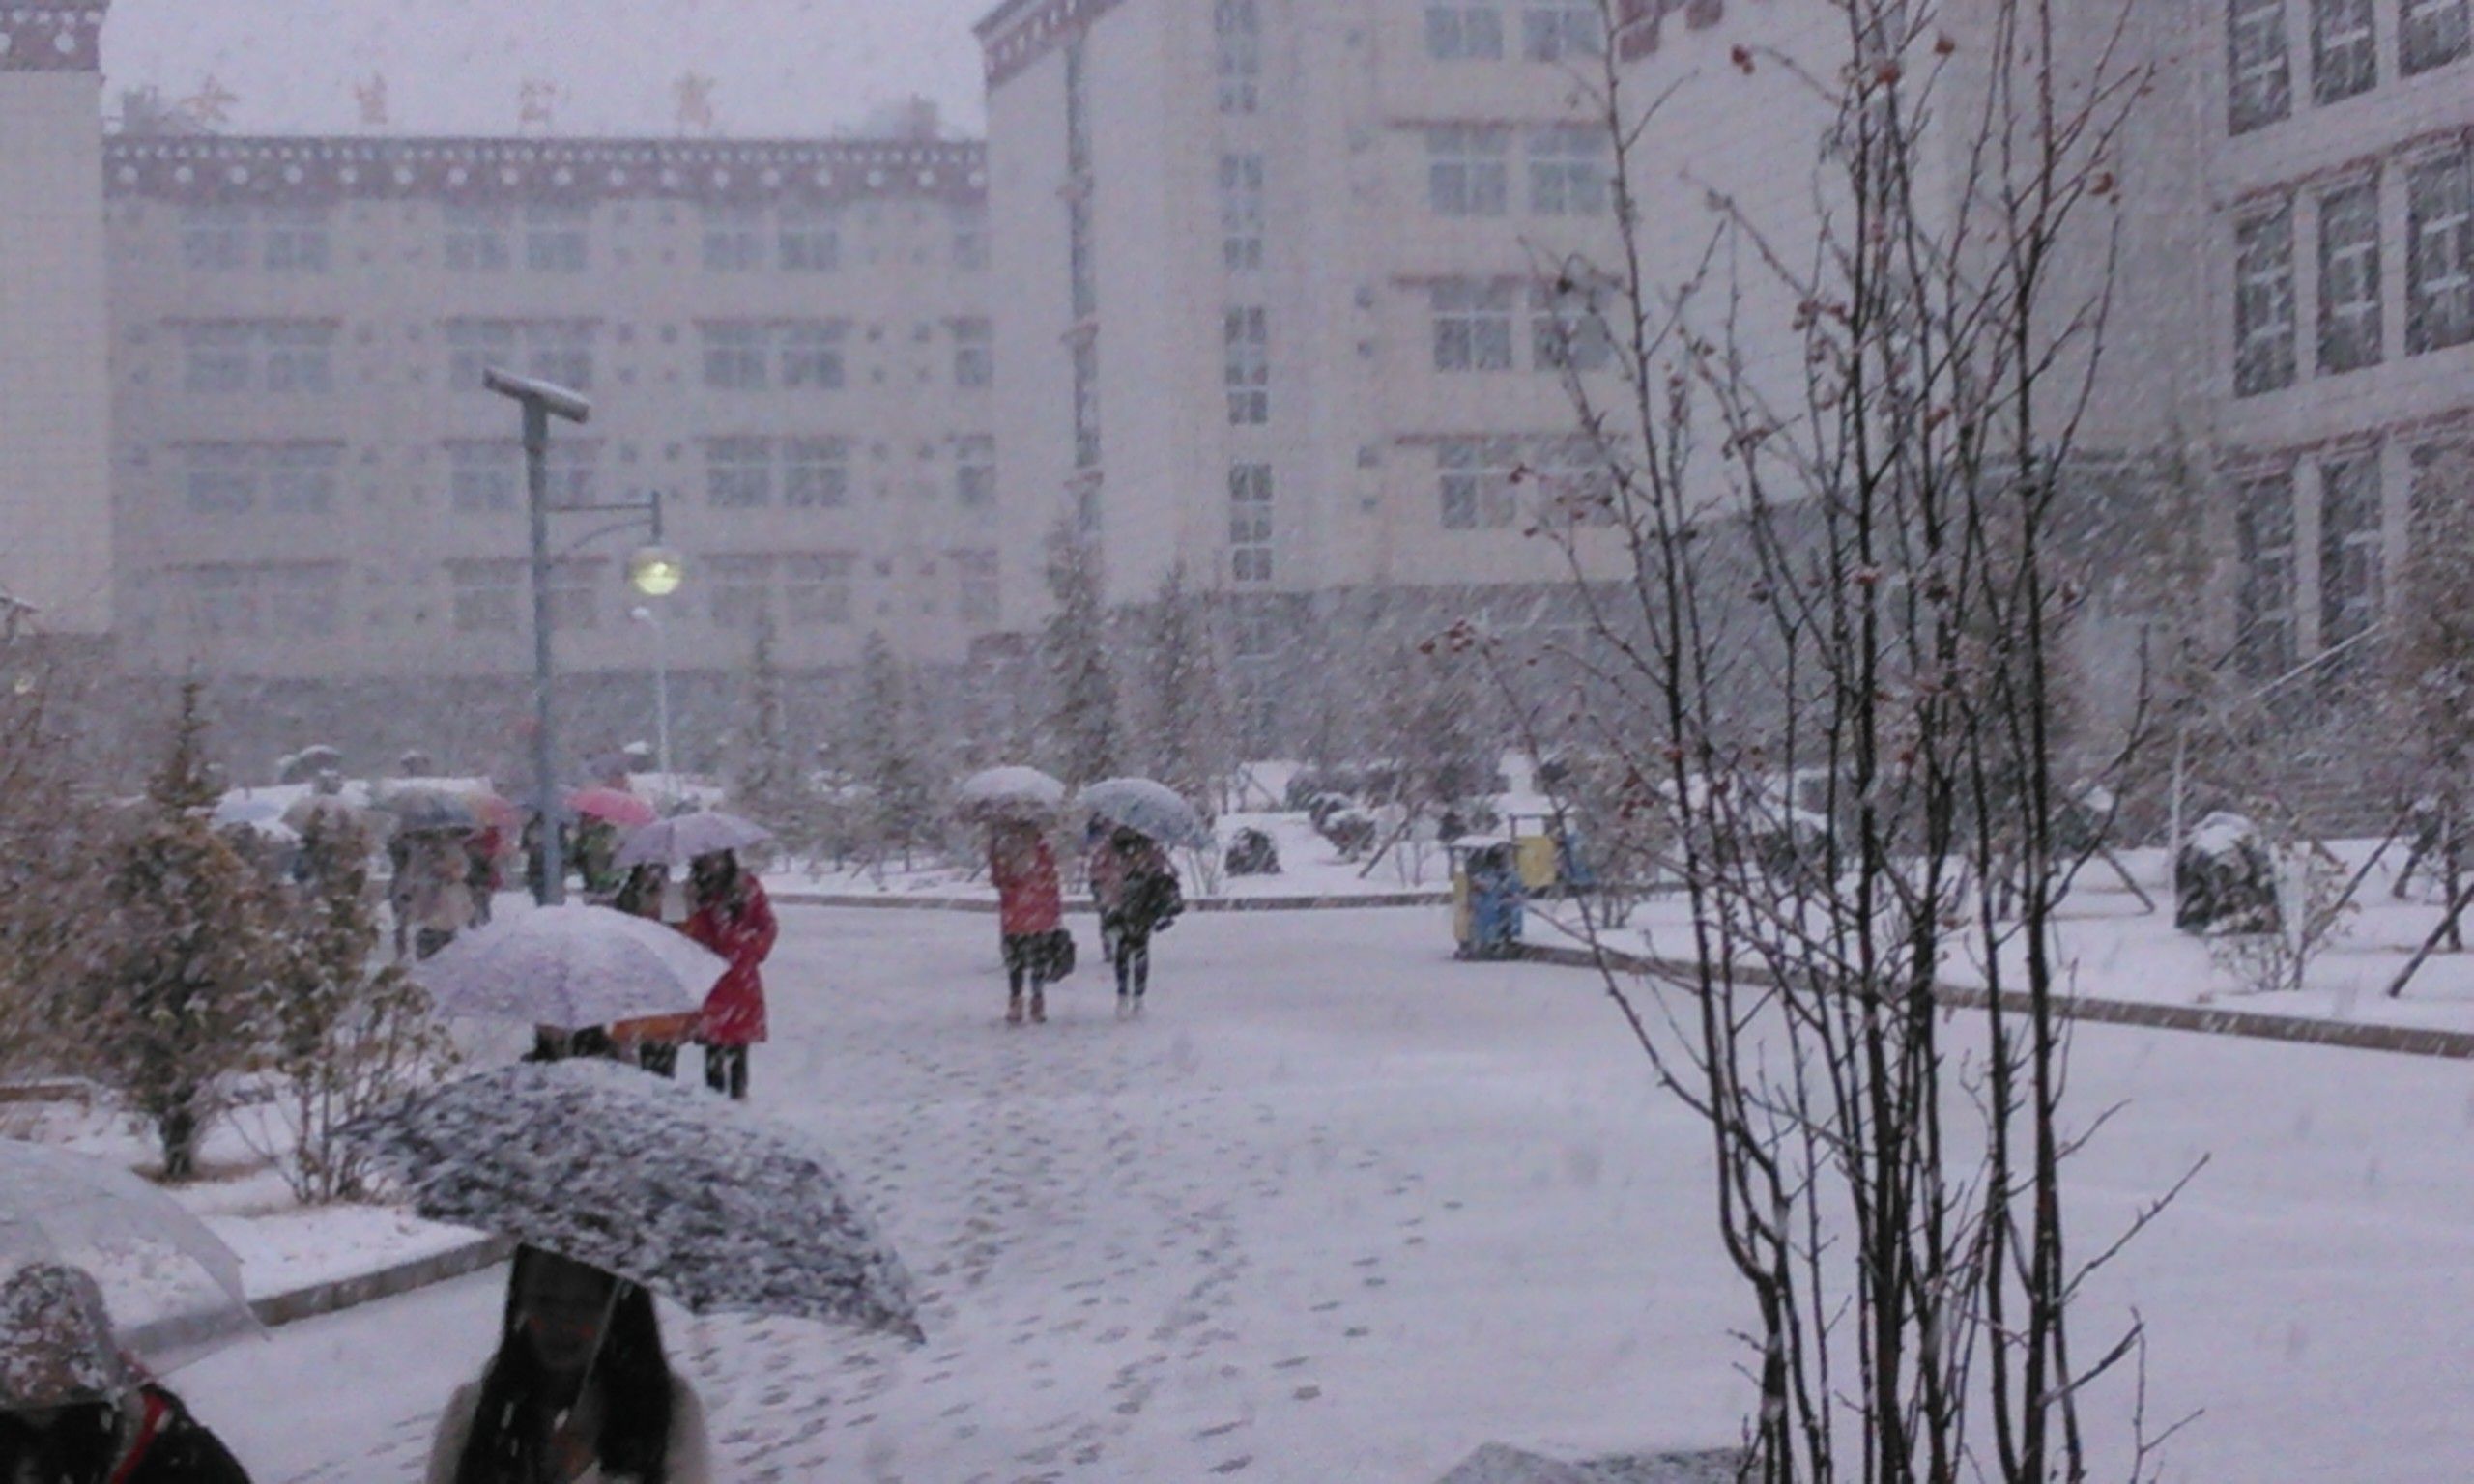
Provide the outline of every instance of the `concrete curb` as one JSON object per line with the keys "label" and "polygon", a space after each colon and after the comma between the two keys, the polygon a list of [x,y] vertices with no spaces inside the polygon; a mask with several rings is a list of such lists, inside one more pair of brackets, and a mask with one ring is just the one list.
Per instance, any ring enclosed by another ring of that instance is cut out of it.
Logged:
{"label": "concrete curb", "polygon": [[[1304,911],[1438,906],[1449,905],[1452,895],[1443,889],[1319,897],[1188,898],[1187,910],[1197,913]],[[998,910],[994,899],[926,895],[850,894],[784,890],[767,892],[773,904],[839,909],[942,911],[992,915]],[[1087,915],[1097,910],[1089,899],[1069,899],[1064,905],[1067,912]]]}
{"label": "concrete curb", "polygon": [[73,1101],[88,1102],[95,1100],[96,1090],[90,1081],[73,1079],[46,1079],[0,1085],[0,1104]]}
{"label": "concrete curb", "polygon": [[[2071,996],[2056,1001],[2056,1010],[2063,1019],[2292,1043],[2458,1060],[2474,1060],[2474,1032],[2378,1025],[2200,1007]],[[1601,956],[1589,949],[1549,945],[1523,945],[1520,958],[1566,967],[1597,969]],[[1694,972],[1692,964],[1607,951],[1602,962],[1621,971],[1672,978]],[[1980,986],[1938,985],[1936,1000],[1952,1009],[1985,1009],[1992,996]],[[2000,996],[2001,1008],[2016,1014],[2031,1009],[2026,994],[2007,991]],[[1773,983],[1768,974],[1746,970],[1743,976],[1747,983]]]}
{"label": "concrete curb", "polygon": [[322,1282],[253,1299],[250,1306],[261,1324],[275,1327],[386,1299],[479,1271],[510,1258],[516,1244],[509,1238],[493,1236],[476,1239],[449,1249],[371,1271]]}

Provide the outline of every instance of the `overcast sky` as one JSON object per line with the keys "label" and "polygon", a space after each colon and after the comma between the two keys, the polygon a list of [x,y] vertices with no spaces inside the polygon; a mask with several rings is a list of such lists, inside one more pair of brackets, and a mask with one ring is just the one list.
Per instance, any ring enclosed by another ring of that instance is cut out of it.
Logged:
{"label": "overcast sky", "polygon": [[555,133],[676,133],[678,81],[690,72],[710,79],[719,132],[736,136],[812,136],[858,124],[872,109],[917,93],[937,101],[949,122],[976,134],[983,128],[979,53],[969,28],[995,0],[114,0],[103,33],[111,112],[122,89],[153,85],[174,101],[200,96],[210,76],[232,99],[225,132],[363,132],[357,88],[383,76],[390,133],[507,133],[517,130],[526,82],[536,79],[556,85]]}

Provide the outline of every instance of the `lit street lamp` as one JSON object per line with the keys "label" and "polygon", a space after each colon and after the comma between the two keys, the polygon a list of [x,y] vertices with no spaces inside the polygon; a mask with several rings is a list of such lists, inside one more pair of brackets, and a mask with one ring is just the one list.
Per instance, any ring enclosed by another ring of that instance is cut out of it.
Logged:
{"label": "lit street lamp", "polygon": [[[672,761],[670,713],[667,681],[667,642],[665,621],[652,606],[638,606],[632,610],[630,618],[652,627],[654,635],[657,766],[662,776],[665,794],[675,792],[675,778]],[[642,580],[635,585],[651,596],[655,596]],[[676,585],[674,581],[668,590],[675,590]]]}

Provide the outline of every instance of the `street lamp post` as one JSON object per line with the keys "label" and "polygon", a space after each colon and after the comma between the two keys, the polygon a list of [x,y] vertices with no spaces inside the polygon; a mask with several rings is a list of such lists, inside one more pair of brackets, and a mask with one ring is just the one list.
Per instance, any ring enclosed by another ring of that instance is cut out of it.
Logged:
{"label": "street lamp post", "polygon": [[663,787],[666,793],[675,791],[671,743],[671,728],[667,675],[667,650],[666,622],[651,606],[639,606],[632,610],[631,617],[651,627],[654,633],[657,765],[663,779]]}

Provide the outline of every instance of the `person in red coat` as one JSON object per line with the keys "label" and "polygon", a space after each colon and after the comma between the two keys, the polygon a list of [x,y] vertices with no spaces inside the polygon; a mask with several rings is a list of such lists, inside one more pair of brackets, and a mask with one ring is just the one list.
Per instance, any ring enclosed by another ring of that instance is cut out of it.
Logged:
{"label": "person in red coat", "polygon": [[761,883],[729,852],[719,852],[691,862],[688,892],[691,914],[684,928],[689,936],[727,960],[729,966],[706,997],[697,1038],[704,1046],[708,1086],[742,1101],[747,1096],[749,1048],[767,1040],[767,1021],[761,968],[778,938],[778,924]]}
{"label": "person in red coat", "polygon": [[997,828],[991,841],[990,875],[999,895],[1001,945],[1009,983],[1008,1023],[1021,1025],[1024,1016],[1024,992],[1027,980],[1029,1017],[1033,1022],[1046,1022],[1044,987],[1050,977],[1054,935],[1062,929],[1062,890],[1054,855],[1036,826],[1012,821]]}

